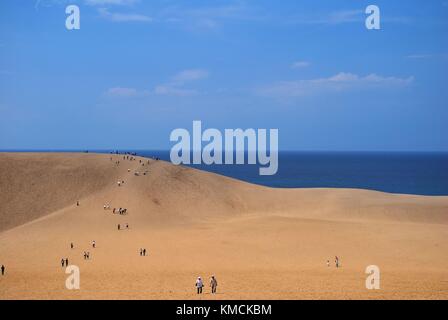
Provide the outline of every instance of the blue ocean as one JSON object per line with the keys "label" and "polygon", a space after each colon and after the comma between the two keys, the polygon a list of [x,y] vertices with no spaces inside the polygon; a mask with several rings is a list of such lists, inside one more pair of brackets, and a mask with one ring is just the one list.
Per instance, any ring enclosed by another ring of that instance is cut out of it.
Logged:
{"label": "blue ocean", "polygon": [[[190,165],[193,167],[256,184],[273,187],[286,188],[360,188],[395,193],[426,195],[448,195],[448,153],[422,153],[400,152],[279,152],[278,171],[276,175],[270,176],[259,176],[259,165]],[[138,155],[150,157],[155,156],[169,161],[169,151],[136,151]]]}
{"label": "blue ocean", "polygon": [[[256,184],[273,187],[284,188],[360,188],[394,193],[424,195],[448,195],[448,153],[400,152],[279,152],[278,173],[272,176],[259,176],[259,165],[191,165],[191,167],[212,172]],[[169,151],[125,150],[119,152],[134,152],[141,156],[148,157],[156,157],[170,162]],[[89,150],[93,152],[101,152],[108,153],[112,150]]]}

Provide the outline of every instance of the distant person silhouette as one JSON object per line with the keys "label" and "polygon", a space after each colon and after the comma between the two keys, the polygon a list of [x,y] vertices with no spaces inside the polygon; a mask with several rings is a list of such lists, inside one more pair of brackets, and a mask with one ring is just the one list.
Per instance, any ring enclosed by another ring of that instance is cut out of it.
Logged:
{"label": "distant person silhouette", "polygon": [[4,275],[5,271],[5,267],[3,264],[1,267],[1,271],[2,277]]}
{"label": "distant person silhouette", "polygon": [[65,261],[62,257],[61,262],[61,266],[64,267]]}
{"label": "distant person silhouette", "polygon": [[67,257],[65,260],[65,265],[68,266],[69,265],[69,261]]}
{"label": "distant person silhouette", "polygon": [[143,249],[143,256],[146,256],[146,249]]}

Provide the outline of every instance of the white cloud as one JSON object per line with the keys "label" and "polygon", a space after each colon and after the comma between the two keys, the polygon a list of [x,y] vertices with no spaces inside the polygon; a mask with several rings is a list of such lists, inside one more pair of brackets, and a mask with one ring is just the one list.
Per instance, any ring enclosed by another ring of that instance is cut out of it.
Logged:
{"label": "white cloud", "polygon": [[201,69],[187,69],[189,70],[184,70],[175,75],[172,79],[174,82],[178,82],[182,83],[192,81],[203,79],[208,77],[208,71]]}
{"label": "white cloud", "polygon": [[199,69],[188,69],[182,71],[178,73],[172,77],[170,82],[166,84],[157,85],[154,89],[154,93],[158,95],[186,96],[191,96],[200,93],[196,90],[184,88],[188,83],[207,78],[209,76],[209,72],[207,70]]}
{"label": "white cloud", "polygon": [[327,78],[321,78],[304,80],[290,81],[284,81],[262,87],[256,90],[259,95],[275,97],[295,97],[321,93],[338,92],[352,90],[367,89],[383,87],[403,87],[409,85],[415,79],[412,77],[405,78],[391,77],[386,77],[374,74],[370,74],[363,77],[355,74],[342,72]]}
{"label": "white cloud", "polygon": [[228,5],[206,6],[193,8],[189,8],[184,6],[168,6],[159,13],[160,20],[170,23],[175,23],[182,26],[191,31],[216,30],[228,21],[257,21],[265,19],[261,12],[252,6],[249,6],[245,3],[241,1],[237,1]]}
{"label": "white cloud", "polygon": [[347,10],[343,11],[337,11],[329,14],[323,21],[330,24],[337,24],[353,22],[363,21],[365,18],[363,10]]}
{"label": "white cloud", "polygon": [[146,90],[140,91],[134,88],[120,87],[115,87],[107,90],[106,95],[110,97],[135,97],[147,95],[149,92]]}
{"label": "white cloud", "polygon": [[109,9],[103,8],[99,8],[98,11],[101,17],[102,17],[111,21],[116,22],[151,22],[153,19],[150,17],[145,15],[130,13],[113,13],[108,10]]}
{"label": "white cloud", "polygon": [[413,55],[409,55],[405,58],[414,59],[424,59],[434,57],[434,55],[430,54],[411,54]]}
{"label": "white cloud", "polygon": [[448,54],[443,54],[443,53],[441,54],[413,54],[406,56],[406,58],[411,59],[422,59],[439,58],[447,58],[448,56]]}
{"label": "white cloud", "polygon": [[207,78],[209,74],[208,70],[200,69],[188,69],[180,72],[173,76],[168,83],[156,85],[153,90],[141,90],[130,87],[116,87],[110,88],[105,92],[104,96],[118,98],[130,98],[143,97],[151,95],[179,96],[183,97],[196,95],[200,93],[199,91],[190,88],[186,88],[186,85],[192,82]]}
{"label": "white cloud", "polygon": [[139,1],[140,0],[85,0],[86,5],[97,6],[116,5],[131,5]]}
{"label": "white cloud", "polygon": [[316,15],[318,14],[309,14],[286,19],[287,22],[294,24],[331,24],[331,25],[364,21],[365,17],[363,10],[343,10],[327,13]]}
{"label": "white cloud", "polygon": [[303,68],[310,66],[310,62],[306,61],[297,61],[293,63],[291,67],[294,69]]}
{"label": "white cloud", "polygon": [[[283,20],[288,24],[307,25],[339,25],[349,23],[358,23],[363,24],[367,16],[363,10],[358,9],[350,10],[342,10],[330,12],[318,13],[308,13],[284,18]],[[403,24],[408,24],[413,21],[410,17],[400,16],[391,16],[389,15],[385,17],[382,17],[382,21],[390,23]]]}
{"label": "white cloud", "polygon": [[190,96],[195,95],[199,92],[195,91],[197,90],[185,89],[169,85],[159,85],[154,88],[154,93],[158,95],[182,96]]}

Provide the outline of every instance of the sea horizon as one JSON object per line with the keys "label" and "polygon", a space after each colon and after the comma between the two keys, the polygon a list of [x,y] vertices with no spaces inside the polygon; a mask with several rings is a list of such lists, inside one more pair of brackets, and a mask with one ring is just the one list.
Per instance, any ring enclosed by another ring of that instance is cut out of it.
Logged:
{"label": "sea horizon", "polygon": [[[435,196],[448,196],[448,152],[440,151],[306,151],[284,150],[279,152],[279,169],[276,175],[270,176],[259,176],[258,171],[259,165],[207,165],[203,164],[186,166],[225,176],[254,184],[277,188],[348,188],[361,189],[400,194]],[[0,152],[88,152],[93,153],[130,152],[147,158],[156,157],[169,162],[169,150],[124,149],[120,150],[100,149],[81,150],[77,149],[4,149]]]}

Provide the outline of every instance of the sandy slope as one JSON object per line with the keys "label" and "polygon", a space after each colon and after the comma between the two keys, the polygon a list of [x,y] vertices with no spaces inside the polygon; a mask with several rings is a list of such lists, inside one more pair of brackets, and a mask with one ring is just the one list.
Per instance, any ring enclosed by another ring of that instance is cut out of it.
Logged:
{"label": "sandy slope", "polygon": [[[214,299],[255,298],[280,299],[427,298],[448,299],[448,197],[426,197],[388,194],[362,190],[340,189],[297,189],[285,190],[260,187],[216,175],[158,161],[143,159],[145,166],[136,161],[123,160],[122,156],[87,154],[0,154],[0,263],[7,266],[6,276],[0,277],[0,298],[73,298]],[[65,290],[66,275],[60,264],[62,256],[81,268],[81,291]],[[206,294],[198,298],[194,293],[194,281],[199,274],[207,280],[211,274],[216,274],[219,284],[217,296]],[[365,289],[365,267],[374,264],[381,268],[381,290],[371,291]],[[103,209],[103,203],[128,208],[128,215],[120,216]],[[340,256],[343,268],[336,269],[333,265],[334,255]],[[117,231],[117,223],[129,223],[130,229]],[[140,257],[139,250],[143,246],[149,250],[149,257]],[[83,260],[83,251],[91,251],[91,261]],[[142,172],[149,170],[147,175],[134,176],[136,170]],[[121,187],[117,187],[117,179],[126,181]],[[325,264],[328,258],[333,263],[329,269]],[[91,240],[96,240],[97,248],[91,248]],[[70,250],[70,242],[76,247]],[[75,205],[78,198],[81,206]]]}

